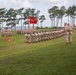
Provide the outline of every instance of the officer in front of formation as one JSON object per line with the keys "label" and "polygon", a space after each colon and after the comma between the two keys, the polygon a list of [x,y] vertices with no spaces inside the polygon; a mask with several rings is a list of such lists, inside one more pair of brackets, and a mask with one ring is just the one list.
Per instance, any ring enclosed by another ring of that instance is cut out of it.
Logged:
{"label": "officer in front of formation", "polygon": [[65,23],[64,26],[64,32],[65,36],[66,44],[69,44],[70,43],[71,45],[72,41],[72,26],[70,26],[70,24]]}

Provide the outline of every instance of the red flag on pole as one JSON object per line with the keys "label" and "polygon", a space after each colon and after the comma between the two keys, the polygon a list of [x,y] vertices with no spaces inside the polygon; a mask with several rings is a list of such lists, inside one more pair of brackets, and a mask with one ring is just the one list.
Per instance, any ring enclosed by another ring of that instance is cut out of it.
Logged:
{"label": "red flag on pole", "polygon": [[8,37],[7,39],[8,43],[11,43],[11,39]]}
{"label": "red flag on pole", "polygon": [[30,21],[30,24],[37,24],[37,20],[38,21],[35,17],[31,16],[29,17]]}

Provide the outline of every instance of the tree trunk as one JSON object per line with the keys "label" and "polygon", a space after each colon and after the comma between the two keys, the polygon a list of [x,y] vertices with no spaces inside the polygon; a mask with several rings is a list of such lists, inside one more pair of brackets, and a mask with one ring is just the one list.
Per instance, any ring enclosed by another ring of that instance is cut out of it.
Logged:
{"label": "tree trunk", "polygon": [[37,25],[39,28],[39,22],[38,20]]}
{"label": "tree trunk", "polygon": [[74,22],[74,18],[72,18],[72,25],[76,24]]}
{"label": "tree trunk", "polygon": [[55,17],[54,19],[54,28],[55,26]]}
{"label": "tree trunk", "polygon": [[53,19],[51,22],[52,28],[53,26]]}
{"label": "tree trunk", "polygon": [[33,25],[33,31],[34,29],[34,23]]}
{"label": "tree trunk", "polygon": [[52,27],[54,27],[54,19],[53,17],[52,23]]}
{"label": "tree trunk", "polygon": [[62,17],[61,19],[61,28],[62,26]]}
{"label": "tree trunk", "polygon": [[26,23],[25,25],[25,30],[26,28]]}
{"label": "tree trunk", "polygon": [[57,22],[56,27],[58,27],[58,19],[57,17]]}
{"label": "tree trunk", "polygon": [[69,14],[68,16],[68,25],[69,23]]}
{"label": "tree trunk", "polygon": [[22,29],[22,14],[21,16],[21,31]]}
{"label": "tree trunk", "polygon": [[12,24],[11,26],[11,32],[12,30]]}
{"label": "tree trunk", "polygon": [[70,25],[72,25],[72,17],[70,17]]}
{"label": "tree trunk", "polygon": [[42,21],[41,23],[41,29],[42,27]]}
{"label": "tree trunk", "polygon": [[28,24],[28,29],[30,29],[30,24]]}
{"label": "tree trunk", "polygon": [[1,27],[1,22],[0,25],[0,33],[1,31],[2,30],[3,30]]}
{"label": "tree trunk", "polygon": [[16,26],[15,24],[14,29],[16,32]]}
{"label": "tree trunk", "polygon": [[53,27],[53,19],[51,19],[51,27]]}
{"label": "tree trunk", "polygon": [[57,19],[57,25],[56,25],[58,28],[59,18],[57,18]]}
{"label": "tree trunk", "polygon": [[74,25],[75,23],[75,17],[74,19]]}
{"label": "tree trunk", "polygon": [[16,24],[14,20],[15,25],[14,28],[15,32],[16,30]]}
{"label": "tree trunk", "polygon": [[3,21],[2,24],[2,32],[3,30],[4,25],[3,27]]}
{"label": "tree trunk", "polygon": [[[2,29],[3,29],[3,21],[2,22]],[[3,19],[3,17],[1,18]],[[2,31],[3,31],[3,30],[2,30]]]}

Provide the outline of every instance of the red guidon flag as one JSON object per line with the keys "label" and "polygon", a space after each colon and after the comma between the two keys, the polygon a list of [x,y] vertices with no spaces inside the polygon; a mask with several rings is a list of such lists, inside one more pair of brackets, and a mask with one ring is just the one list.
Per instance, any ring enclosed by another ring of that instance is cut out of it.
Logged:
{"label": "red guidon flag", "polygon": [[30,16],[29,18],[30,20],[30,24],[37,24],[37,20],[38,21],[35,17]]}
{"label": "red guidon flag", "polygon": [[11,43],[11,39],[8,37],[7,39],[8,43]]}

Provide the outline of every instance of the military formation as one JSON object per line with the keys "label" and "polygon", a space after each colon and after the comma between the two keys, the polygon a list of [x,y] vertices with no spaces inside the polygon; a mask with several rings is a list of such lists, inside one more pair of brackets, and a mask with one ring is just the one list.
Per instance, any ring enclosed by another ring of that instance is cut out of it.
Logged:
{"label": "military formation", "polygon": [[0,32],[0,36],[4,36],[9,37],[7,36],[12,36],[12,32],[4,28],[0,29],[3,31]]}
{"label": "military formation", "polygon": [[25,35],[27,44],[28,43],[33,43],[43,41],[50,40],[56,38],[57,38],[64,35],[64,29],[58,29],[60,30],[48,31],[39,31],[27,32]]}
{"label": "military formation", "polygon": [[8,31],[9,32],[2,32],[2,36],[7,36],[5,37],[9,36],[12,36],[12,32]]}
{"label": "military formation", "polygon": [[[25,33],[30,32],[30,30],[28,29],[24,30],[17,30],[17,34],[27,34]],[[36,31],[35,29],[34,31]]]}
{"label": "military formation", "polygon": [[17,30],[17,34],[25,34],[27,31],[28,30]]}

